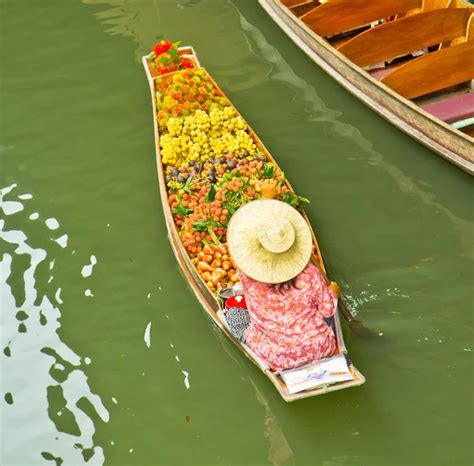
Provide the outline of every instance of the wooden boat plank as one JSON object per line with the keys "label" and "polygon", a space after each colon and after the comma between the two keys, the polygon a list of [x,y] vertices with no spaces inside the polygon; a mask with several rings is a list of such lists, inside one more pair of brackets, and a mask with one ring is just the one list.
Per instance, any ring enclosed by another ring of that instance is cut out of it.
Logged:
{"label": "wooden boat plank", "polygon": [[421,7],[422,0],[379,0],[376,2],[369,2],[366,0],[332,0],[299,17],[305,24],[316,33],[323,37],[347,31],[396,14],[408,12],[408,10]]}
{"label": "wooden boat plank", "polygon": [[380,80],[385,76],[393,71],[399,67],[400,65],[396,64],[398,65],[390,66],[385,67],[387,68],[380,68],[372,70],[369,71],[370,75],[375,78],[375,79]]}
{"label": "wooden boat plank", "polygon": [[422,9],[424,11],[429,11],[443,8],[447,8],[452,2],[453,4],[452,0],[423,0]]}
{"label": "wooden boat plank", "polygon": [[321,1],[315,0],[309,0],[302,4],[291,7],[291,10],[295,16],[299,17],[313,9],[319,6],[320,2]]}
{"label": "wooden boat plank", "polygon": [[288,7],[289,8],[293,8],[293,7],[308,3],[308,0],[282,0],[284,5]]}
{"label": "wooden boat plank", "polygon": [[[389,22],[363,32],[337,48],[342,53],[354,63],[360,66],[366,66],[376,63],[389,60],[439,43],[457,38],[464,35],[468,21],[472,13],[467,8],[461,9],[451,9],[435,10],[421,13],[395,21]],[[379,44],[384,44],[383,48]]]}
{"label": "wooden boat plank", "polygon": [[374,78],[370,74],[354,64],[296,17],[278,0],[258,0],[261,5],[275,22],[312,60],[350,92],[383,117],[418,141],[470,174],[474,175],[474,162],[472,152],[472,139],[469,135],[456,130],[446,123],[426,112],[414,103],[402,97]]}
{"label": "wooden boat plank", "polygon": [[471,126],[467,128],[463,128],[462,131],[466,132],[466,134],[467,134],[474,138],[474,125],[472,126]]}
{"label": "wooden boat plank", "polygon": [[448,123],[454,122],[458,120],[466,119],[470,117],[474,116],[474,90],[465,94],[457,95],[453,97],[427,104],[421,106],[424,110]]}
{"label": "wooden boat plank", "polygon": [[394,71],[383,77],[381,82],[388,86],[398,94],[408,99],[419,97],[464,82],[468,81],[474,78],[474,41],[467,41],[467,42],[437,51],[415,59],[401,66]]}

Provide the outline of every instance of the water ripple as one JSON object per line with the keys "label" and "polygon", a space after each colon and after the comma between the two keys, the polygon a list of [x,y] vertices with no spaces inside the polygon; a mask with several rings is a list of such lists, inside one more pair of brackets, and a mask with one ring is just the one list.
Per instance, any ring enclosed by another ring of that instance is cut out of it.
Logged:
{"label": "water ripple", "polygon": [[[54,294],[54,301],[47,296],[38,278],[45,263],[47,270],[53,270],[55,262],[46,250],[35,246],[25,232],[9,228],[8,223],[10,219],[24,214],[25,205],[5,198],[17,189],[17,184],[0,189],[0,251],[0,319],[1,329],[0,342],[2,350],[0,389],[4,399],[0,424],[4,432],[22,432],[22,435],[11,435],[1,448],[0,459],[2,464],[38,464],[47,459],[56,463],[100,465],[104,463],[103,448],[94,444],[95,425],[93,419],[95,415],[103,422],[109,422],[109,413],[99,396],[93,393],[83,368],[85,361],[62,341],[57,332],[60,327],[61,309],[52,302],[63,305],[62,288],[58,287]],[[52,226],[55,231],[60,223],[50,218],[42,232],[43,236],[47,236]],[[60,239],[69,237],[65,233],[57,240],[64,249],[68,242]],[[33,196],[22,193],[17,199],[28,200]],[[25,217],[20,224],[34,226]],[[30,219],[39,218],[38,214],[29,216]],[[29,442],[33,438],[38,439],[33,443]]]}

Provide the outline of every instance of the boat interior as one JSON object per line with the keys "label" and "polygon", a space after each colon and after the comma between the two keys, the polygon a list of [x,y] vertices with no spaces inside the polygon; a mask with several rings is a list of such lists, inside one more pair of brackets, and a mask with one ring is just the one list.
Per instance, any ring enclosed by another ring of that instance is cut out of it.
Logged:
{"label": "boat interior", "polygon": [[403,97],[412,101],[427,112],[474,138],[474,7],[462,0],[281,0],[282,4],[309,28],[324,39],[352,62],[369,73],[375,79],[381,82]]}

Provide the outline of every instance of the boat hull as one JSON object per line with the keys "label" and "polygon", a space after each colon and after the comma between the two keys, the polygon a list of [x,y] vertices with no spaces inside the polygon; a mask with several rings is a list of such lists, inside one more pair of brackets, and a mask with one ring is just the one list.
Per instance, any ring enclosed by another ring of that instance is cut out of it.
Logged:
{"label": "boat hull", "polygon": [[321,37],[316,34],[294,15],[278,0],[258,0],[261,5],[280,28],[288,35],[290,39],[318,65],[351,93],[384,118],[409,135],[463,170],[472,175],[474,174],[474,147],[472,138],[426,112],[409,100],[404,98],[374,78],[370,74],[353,63],[335,49]]}
{"label": "boat hull", "polygon": [[[186,281],[207,314],[216,325],[237,347],[244,355],[260,368],[273,384],[285,401],[289,402],[355,386],[365,383],[365,378],[352,363],[351,370],[354,376],[354,380],[339,383],[293,394],[290,394],[285,385],[269,368],[262,364],[249,348],[243,346],[232,334],[223,322],[220,315],[220,304],[216,298],[202,280],[185,250],[175,224],[168,200],[168,194],[166,186],[165,173],[160,152],[159,129],[156,117],[157,112],[154,79],[150,73],[148,65],[148,57],[144,56],[142,60],[150,88],[153,113],[153,124],[155,139],[156,162],[162,206],[170,244]],[[314,247],[313,261],[317,264],[326,275],[323,259],[314,232],[312,232]],[[336,311],[335,320],[336,336],[341,353],[347,353],[344,345],[339,315]],[[258,137],[250,130],[251,135],[255,142],[268,158],[277,168],[278,165]],[[193,53],[195,62],[199,66],[199,62]]]}

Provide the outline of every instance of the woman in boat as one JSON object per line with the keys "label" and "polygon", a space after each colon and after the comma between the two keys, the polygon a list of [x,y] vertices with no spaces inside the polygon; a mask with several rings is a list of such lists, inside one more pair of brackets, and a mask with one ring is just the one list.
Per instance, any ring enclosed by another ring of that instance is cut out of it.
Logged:
{"label": "woman in boat", "polygon": [[[310,261],[313,243],[310,228],[297,210],[285,203],[274,199],[264,199],[251,202],[243,206],[233,215],[228,228],[228,245],[230,253],[238,268],[250,319],[245,329],[240,334],[244,342],[275,371],[296,367],[332,355],[336,348],[336,339],[332,329],[325,320],[333,317],[337,304],[338,284],[332,283],[328,286],[322,272]],[[239,322],[228,321],[231,330],[246,320],[234,313]]]}

